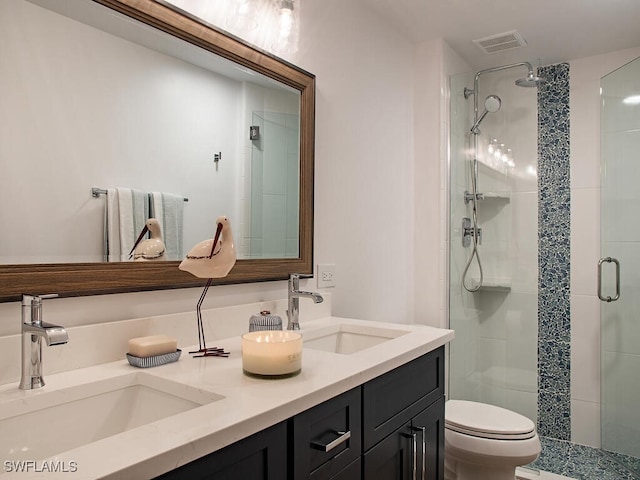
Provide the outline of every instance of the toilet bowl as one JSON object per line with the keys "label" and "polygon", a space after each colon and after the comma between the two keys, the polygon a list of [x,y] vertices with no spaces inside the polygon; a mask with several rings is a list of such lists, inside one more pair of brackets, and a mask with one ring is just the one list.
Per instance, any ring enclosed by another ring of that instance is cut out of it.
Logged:
{"label": "toilet bowl", "polygon": [[537,458],[541,450],[541,445],[533,421],[519,414],[496,406],[474,402],[458,400],[448,400],[445,409],[445,480],[515,480],[516,467],[528,464]]}

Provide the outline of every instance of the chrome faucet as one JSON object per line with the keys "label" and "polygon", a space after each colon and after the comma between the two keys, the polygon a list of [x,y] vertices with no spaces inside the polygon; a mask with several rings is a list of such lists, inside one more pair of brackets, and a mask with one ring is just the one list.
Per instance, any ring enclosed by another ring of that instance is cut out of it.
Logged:
{"label": "chrome faucet", "polygon": [[48,346],[64,344],[68,342],[68,336],[66,331],[63,327],[42,322],[42,300],[49,298],[56,298],[57,294],[35,296],[29,295],[22,295],[22,370],[19,388],[25,390],[39,388],[45,385],[42,374],[42,341],[43,337]]}
{"label": "chrome faucet", "polygon": [[291,274],[288,283],[288,306],[287,315],[288,321],[287,330],[300,330],[299,321],[299,298],[311,298],[316,303],[321,303],[324,299],[320,294],[311,292],[301,291],[299,289],[299,280],[302,276],[299,274]]}

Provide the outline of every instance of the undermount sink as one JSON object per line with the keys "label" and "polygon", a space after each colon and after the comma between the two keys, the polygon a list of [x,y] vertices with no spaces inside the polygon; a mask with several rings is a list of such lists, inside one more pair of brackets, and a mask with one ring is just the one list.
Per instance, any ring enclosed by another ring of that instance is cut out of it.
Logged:
{"label": "undermount sink", "polygon": [[44,391],[3,404],[0,414],[0,432],[4,432],[0,437],[0,459],[11,461],[43,459],[186,411],[225,398],[216,394],[202,391],[191,386],[157,377],[143,372],[132,372],[124,375],[57,390]]}
{"label": "undermount sink", "polygon": [[352,354],[359,351],[379,345],[385,342],[403,335],[409,333],[408,331],[397,329],[342,323],[309,331],[304,333],[304,347],[317,350],[341,354]]}

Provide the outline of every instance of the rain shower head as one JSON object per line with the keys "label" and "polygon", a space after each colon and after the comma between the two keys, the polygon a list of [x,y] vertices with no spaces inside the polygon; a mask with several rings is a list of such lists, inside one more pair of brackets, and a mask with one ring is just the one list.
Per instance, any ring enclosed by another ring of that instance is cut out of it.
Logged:
{"label": "rain shower head", "polygon": [[495,113],[500,109],[501,105],[501,99],[496,95],[490,95],[486,97],[484,104],[485,106],[485,110],[482,114],[476,121],[471,129],[471,133],[477,135],[480,133],[479,126],[488,113]]}
{"label": "rain shower head", "polygon": [[531,69],[525,78],[518,79],[515,82],[516,85],[522,87],[537,87],[546,80],[541,77],[535,75]]}

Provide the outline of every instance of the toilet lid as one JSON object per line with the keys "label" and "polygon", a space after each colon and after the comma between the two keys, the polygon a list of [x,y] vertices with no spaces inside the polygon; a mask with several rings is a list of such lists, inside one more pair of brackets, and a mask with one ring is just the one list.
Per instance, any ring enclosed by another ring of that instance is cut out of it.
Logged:
{"label": "toilet lid", "polygon": [[535,425],[530,419],[512,411],[496,406],[481,403],[459,400],[450,400],[446,402],[445,415],[445,428],[465,434],[484,438],[516,440],[532,438],[535,434]]}

